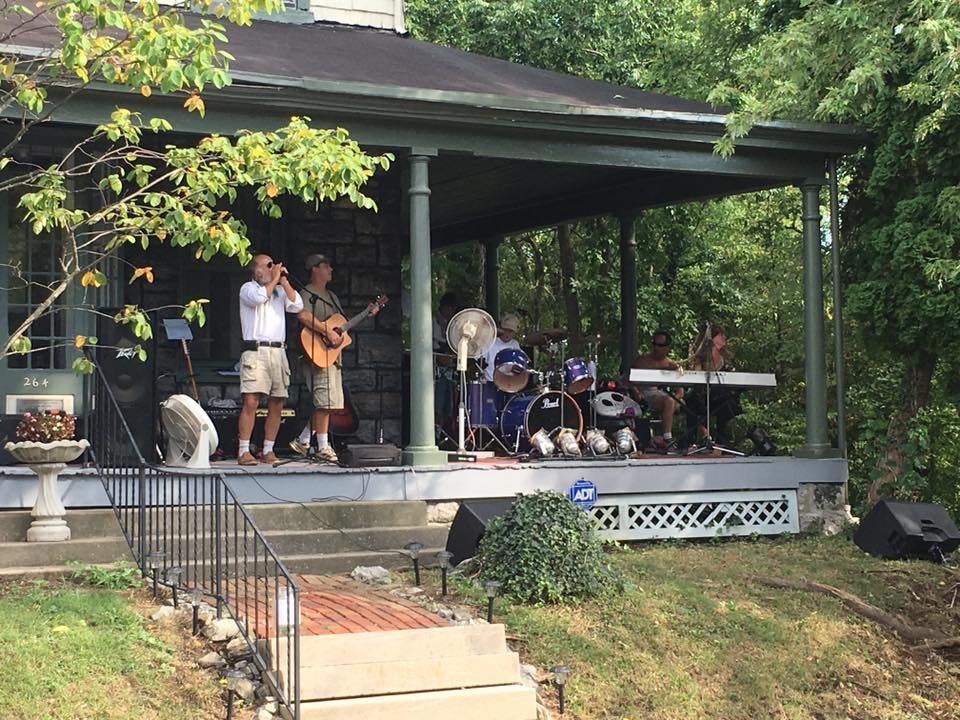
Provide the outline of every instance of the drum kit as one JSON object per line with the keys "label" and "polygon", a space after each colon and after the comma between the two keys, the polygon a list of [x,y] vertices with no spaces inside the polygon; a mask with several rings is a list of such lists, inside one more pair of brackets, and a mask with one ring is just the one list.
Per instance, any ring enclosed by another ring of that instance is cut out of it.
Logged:
{"label": "drum kit", "polygon": [[509,455],[528,455],[532,457],[591,457],[632,454],[639,450],[640,444],[632,428],[634,418],[642,414],[642,406],[623,392],[596,391],[597,342],[590,342],[588,360],[578,356],[567,357],[565,339],[548,344],[547,354],[553,365],[546,371],[536,371],[527,353],[518,348],[505,348],[495,355],[492,383],[479,378],[466,381],[466,413],[474,450],[486,450],[495,444]]}

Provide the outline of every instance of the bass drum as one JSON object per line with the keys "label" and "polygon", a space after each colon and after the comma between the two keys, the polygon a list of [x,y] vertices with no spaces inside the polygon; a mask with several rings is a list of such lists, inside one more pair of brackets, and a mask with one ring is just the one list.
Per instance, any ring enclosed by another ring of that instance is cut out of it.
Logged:
{"label": "bass drum", "polygon": [[500,421],[501,436],[508,446],[514,446],[519,438],[519,447],[527,447],[526,440],[542,428],[549,434],[559,427],[567,427],[574,431],[577,441],[581,438],[583,427],[582,413],[576,401],[570,395],[556,391],[547,391],[537,395],[529,394],[514,396],[504,407]]}

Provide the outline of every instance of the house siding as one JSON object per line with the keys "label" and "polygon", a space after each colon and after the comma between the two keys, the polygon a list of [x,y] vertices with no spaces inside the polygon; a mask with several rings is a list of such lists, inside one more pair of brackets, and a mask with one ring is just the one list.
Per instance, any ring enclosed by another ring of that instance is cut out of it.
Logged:
{"label": "house siding", "polygon": [[403,0],[313,0],[309,5],[316,21],[325,22],[332,22],[341,24],[404,32]]}

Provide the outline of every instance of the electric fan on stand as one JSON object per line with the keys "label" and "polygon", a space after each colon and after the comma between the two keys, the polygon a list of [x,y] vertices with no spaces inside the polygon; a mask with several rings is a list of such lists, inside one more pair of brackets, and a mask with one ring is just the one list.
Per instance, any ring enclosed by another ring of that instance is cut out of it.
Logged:
{"label": "electric fan on stand", "polygon": [[467,359],[481,357],[492,345],[496,336],[496,324],[490,314],[480,308],[467,308],[454,315],[448,323],[446,333],[447,342],[451,349],[455,350],[457,357],[457,367],[460,383],[460,395],[458,411],[458,452],[462,455],[466,453],[465,442],[465,431],[466,413],[465,400],[467,389],[466,379]]}

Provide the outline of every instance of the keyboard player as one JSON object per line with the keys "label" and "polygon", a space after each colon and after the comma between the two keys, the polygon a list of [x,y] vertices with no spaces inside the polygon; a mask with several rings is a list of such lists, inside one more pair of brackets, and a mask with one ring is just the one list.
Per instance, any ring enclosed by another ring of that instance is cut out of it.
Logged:
{"label": "keyboard player", "polygon": [[[656,386],[630,383],[631,394],[639,402],[644,402],[650,410],[660,416],[662,434],[654,439],[654,445],[661,449],[673,447],[673,421],[678,404],[674,397]],[[679,364],[669,357],[672,340],[670,333],[665,330],[658,330],[652,335],[650,352],[637,356],[630,368],[642,369],[679,370]],[[675,394],[678,398],[682,398],[683,390],[679,388]]]}

